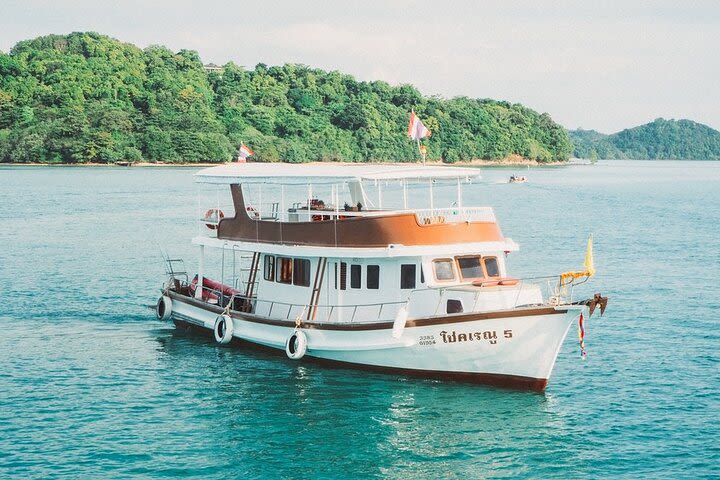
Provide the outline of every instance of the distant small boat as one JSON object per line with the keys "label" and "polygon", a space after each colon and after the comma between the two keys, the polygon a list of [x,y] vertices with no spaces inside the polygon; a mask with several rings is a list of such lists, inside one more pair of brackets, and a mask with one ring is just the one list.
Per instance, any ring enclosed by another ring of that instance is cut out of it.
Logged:
{"label": "distant small boat", "polygon": [[511,175],[511,176],[508,183],[526,183],[527,181],[527,177],[523,176],[521,176]]}
{"label": "distant small boat", "polygon": [[116,162],[116,165],[119,166],[129,167],[133,165],[133,162],[125,161],[119,161],[121,162]]}

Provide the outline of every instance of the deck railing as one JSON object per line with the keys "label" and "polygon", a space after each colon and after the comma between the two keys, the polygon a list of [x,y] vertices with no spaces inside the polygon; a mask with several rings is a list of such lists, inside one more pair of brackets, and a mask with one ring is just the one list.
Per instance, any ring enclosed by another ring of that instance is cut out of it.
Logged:
{"label": "deck railing", "polygon": [[[347,305],[318,305],[311,311],[311,307],[306,304],[267,300],[263,300],[241,294],[227,295],[218,290],[203,286],[203,299],[208,303],[224,308],[230,306],[230,310],[252,313],[265,318],[275,320],[295,320],[299,318],[304,321],[309,317],[313,322],[330,323],[366,323],[389,322],[394,321],[398,311],[403,305],[407,305],[408,301],[383,302]],[[185,289],[188,295],[192,294],[189,290]]]}
{"label": "deck railing", "polygon": [[[534,305],[548,305],[552,306],[573,303],[574,284],[561,285],[559,275],[553,276],[531,277],[520,279],[512,279],[516,282],[512,287],[502,286],[477,287],[470,285],[460,285],[437,288],[414,290],[408,300],[408,304],[412,313],[413,296],[417,295],[427,306],[430,300],[433,306],[431,316],[447,314],[447,301],[455,299],[463,300],[463,312],[475,312],[484,311],[482,303],[483,299],[482,295],[491,292],[506,292],[506,297],[502,299],[504,304],[501,308],[509,309]],[[539,292],[539,301],[531,301],[534,297]]]}
{"label": "deck railing", "polygon": [[[236,311],[251,313],[272,320],[308,320],[321,323],[373,323],[394,321],[400,308],[405,306],[411,314],[410,318],[422,316],[438,316],[450,313],[465,313],[486,311],[482,304],[484,294],[495,292],[496,296],[502,294],[503,306],[495,309],[510,309],[524,306],[539,305],[553,306],[573,302],[573,284],[561,286],[558,275],[518,279],[518,283],[510,287],[475,287],[467,285],[438,288],[416,289],[411,291],[405,301],[397,301],[344,305],[322,304],[312,307],[307,304],[258,299],[241,294],[227,295],[219,291],[203,286],[203,298],[209,303]],[[447,300],[461,299],[463,308],[460,312],[447,312]],[[536,298],[539,288],[540,292],[539,301],[527,302],[528,298]],[[421,305],[426,306],[421,313],[414,309]],[[192,294],[186,289],[187,295]]]}
{"label": "deck railing", "polygon": [[[410,213],[416,216],[418,224],[422,225],[461,222],[497,222],[492,207],[451,207],[420,209],[386,209],[352,210],[336,209],[332,205],[322,209],[302,207],[291,208],[284,212],[279,210],[277,202],[259,205],[251,204],[247,206],[247,215],[252,219],[261,219],[267,221],[290,222],[304,222],[326,220],[342,220],[359,217],[375,217]],[[200,217],[199,222],[211,228],[201,228],[209,236],[216,236],[216,229],[220,219],[214,209],[208,209],[207,212],[213,211],[212,215]]]}

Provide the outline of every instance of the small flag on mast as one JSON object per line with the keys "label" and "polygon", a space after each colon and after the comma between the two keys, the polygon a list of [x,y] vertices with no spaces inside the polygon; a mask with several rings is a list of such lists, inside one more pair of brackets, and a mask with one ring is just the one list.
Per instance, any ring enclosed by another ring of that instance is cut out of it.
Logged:
{"label": "small flag on mast", "polygon": [[419,140],[431,136],[431,132],[422,122],[413,110],[411,114],[408,126],[408,135],[411,139],[415,140]]}
{"label": "small flag on mast", "polygon": [[246,162],[247,157],[254,155],[254,152],[242,142],[241,143],[238,153],[238,162]]}

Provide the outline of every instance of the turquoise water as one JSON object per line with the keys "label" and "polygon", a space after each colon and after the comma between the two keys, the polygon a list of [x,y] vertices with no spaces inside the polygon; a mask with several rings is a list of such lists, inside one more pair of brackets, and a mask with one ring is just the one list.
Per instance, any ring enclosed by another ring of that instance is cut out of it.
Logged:
{"label": "turquoise water", "polygon": [[[720,477],[720,333],[720,162],[600,162],[601,164],[524,170],[485,169],[483,184],[466,190],[466,202],[493,205],[504,232],[522,246],[509,260],[515,275],[547,274],[581,267],[587,235],[594,232],[597,273],[590,289],[611,297],[606,317],[594,317],[587,323],[587,361],[580,361],[575,331],[568,336],[545,394],[382,375],[295,362],[254,349],[218,347],[210,338],[182,334],[170,324],[156,321],[147,306],[155,302],[164,274],[160,248],[185,258],[193,269],[196,255],[188,240],[196,231],[193,168],[0,168],[0,477],[29,478],[191,478],[536,478],[541,477],[716,478]],[[513,173],[528,174],[530,183],[518,185],[499,184]]]}

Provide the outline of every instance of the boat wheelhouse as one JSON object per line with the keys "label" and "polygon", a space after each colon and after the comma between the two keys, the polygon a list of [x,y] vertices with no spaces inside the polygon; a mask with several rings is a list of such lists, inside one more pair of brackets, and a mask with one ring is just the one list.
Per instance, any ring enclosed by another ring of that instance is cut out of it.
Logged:
{"label": "boat wheelhouse", "polygon": [[[197,235],[192,241],[199,249],[198,273],[190,278],[179,260],[168,259],[168,279],[157,307],[157,317],[213,331],[217,341],[224,344],[237,339],[280,350],[293,359],[313,359],[384,371],[544,390],[561,346],[571,324],[576,321],[589,302],[572,302],[573,278],[556,276],[542,279],[521,279],[508,274],[505,258],[519,247],[501,232],[491,208],[464,206],[463,191],[479,179],[479,169],[429,166],[311,164],[307,165],[240,163],[203,169],[194,176],[206,193],[201,201]],[[214,271],[209,257],[216,258]]]}

